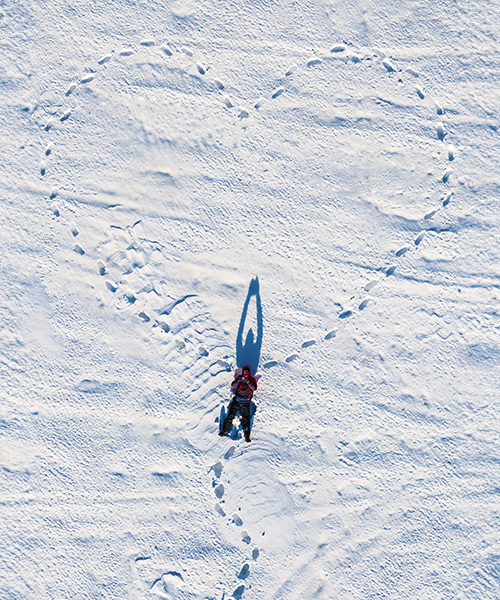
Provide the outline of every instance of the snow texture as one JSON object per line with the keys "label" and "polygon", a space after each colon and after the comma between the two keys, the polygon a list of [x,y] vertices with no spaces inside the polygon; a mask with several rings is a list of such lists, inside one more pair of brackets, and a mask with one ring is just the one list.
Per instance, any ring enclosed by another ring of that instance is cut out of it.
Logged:
{"label": "snow texture", "polygon": [[[483,0],[302,2],[129,1],[0,1],[1,278],[0,283],[0,596],[1,600],[187,599],[498,600],[500,596],[500,491],[499,476],[500,301],[499,170],[500,4]],[[227,409],[233,372],[247,362],[259,377],[251,444],[244,443],[238,418],[229,437],[216,435]]]}

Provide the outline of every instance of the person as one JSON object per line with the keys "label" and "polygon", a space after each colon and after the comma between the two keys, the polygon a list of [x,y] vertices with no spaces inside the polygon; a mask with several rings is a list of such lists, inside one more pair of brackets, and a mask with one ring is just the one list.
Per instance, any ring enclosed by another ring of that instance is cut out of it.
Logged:
{"label": "person", "polygon": [[241,415],[241,420],[245,441],[250,443],[250,411],[251,401],[254,392],[257,388],[257,381],[251,374],[249,366],[244,366],[240,375],[236,376],[231,385],[234,395],[229,407],[228,413],[225,419],[219,434],[221,436],[225,436],[231,428],[233,419],[240,410]]}

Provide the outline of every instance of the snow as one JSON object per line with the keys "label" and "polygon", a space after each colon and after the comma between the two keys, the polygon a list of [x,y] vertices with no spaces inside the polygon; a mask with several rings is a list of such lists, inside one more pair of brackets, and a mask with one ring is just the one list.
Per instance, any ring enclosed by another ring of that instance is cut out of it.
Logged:
{"label": "snow", "polygon": [[[284,2],[81,2],[0,2],[1,269],[0,290],[0,566],[2,599],[198,599],[499,599],[500,593],[499,385],[500,377],[498,109],[500,6],[487,2]],[[249,362],[260,377],[250,445],[243,441],[240,426],[226,439],[216,435],[228,405],[233,370]]]}

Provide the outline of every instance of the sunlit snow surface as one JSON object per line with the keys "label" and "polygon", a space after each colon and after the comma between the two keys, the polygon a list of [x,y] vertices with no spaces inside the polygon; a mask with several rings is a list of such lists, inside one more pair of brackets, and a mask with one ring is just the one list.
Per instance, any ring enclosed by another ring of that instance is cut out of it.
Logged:
{"label": "sunlit snow surface", "polygon": [[[260,2],[79,2],[0,2],[0,191],[0,398],[0,599],[10,600],[97,599],[366,599],[487,600],[500,598],[500,442],[499,438],[500,336],[499,156],[500,6],[493,2]],[[229,383],[242,361],[260,365],[251,444],[244,443],[239,426],[225,439],[216,435],[230,399]]]}

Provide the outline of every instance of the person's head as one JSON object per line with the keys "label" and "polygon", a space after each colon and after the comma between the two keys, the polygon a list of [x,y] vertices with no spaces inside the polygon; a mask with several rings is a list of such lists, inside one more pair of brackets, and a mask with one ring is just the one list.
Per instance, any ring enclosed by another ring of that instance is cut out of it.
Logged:
{"label": "person's head", "polygon": [[247,366],[244,366],[242,370],[242,375],[245,377],[249,377],[251,373],[250,370],[251,369]]}

